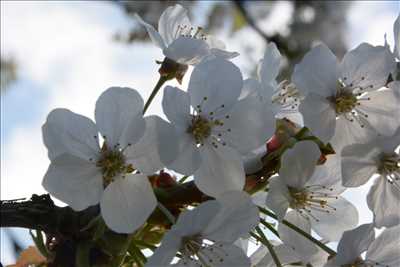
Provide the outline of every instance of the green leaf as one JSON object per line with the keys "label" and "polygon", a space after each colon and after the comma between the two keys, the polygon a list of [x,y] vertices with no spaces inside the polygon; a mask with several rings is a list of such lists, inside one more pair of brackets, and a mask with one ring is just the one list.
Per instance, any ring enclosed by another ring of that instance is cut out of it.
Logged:
{"label": "green leaf", "polygon": [[94,231],[92,240],[95,241],[99,240],[104,234],[107,229],[107,227],[103,219],[102,219],[98,221]]}
{"label": "green leaf", "polygon": [[30,229],[29,232],[29,233],[32,238],[32,239],[35,244],[35,245],[43,256],[47,258],[49,257],[49,253],[46,247],[43,236],[42,232],[40,230],[36,230],[36,237]]}
{"label": "green leaf", "polygon": [[79,267],[90,267],[90,250],[92,246],[92,245],[90,242],[86,241],[82,241],[78,243],[76,257],[76,266]]}

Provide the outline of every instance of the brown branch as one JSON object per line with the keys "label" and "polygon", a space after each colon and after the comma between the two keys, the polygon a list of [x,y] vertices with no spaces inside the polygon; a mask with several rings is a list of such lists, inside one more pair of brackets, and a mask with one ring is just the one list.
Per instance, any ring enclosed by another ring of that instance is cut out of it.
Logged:
{"label": "brown branch", "polygon": [[[0,227],[17,227],[40,230],[52,235],[72,236],[81,235],[81,229],[92,219],[99,214],[99,209],[97,205],[80,212],[75,212],[69,207],[59,207],[54,204],[49,195],[33,195],[31,199],[26,201],[9,201],[5,200],[0,202]],[[178,215],[180,208],[186,205],[190,205],[203,202],[211,198],[201,193],[192,180],[183,184],[178,184],[168,188],[155,188],[155,193],[157,198],[162,204],[170,209],[176,215]],[[274,164],[270,165],[256,173],[247,176],[245,190],[250,193],[257,191],[261,187],[265,185],[266,181],[263,177],[268,177],[274,173]],[[152,223],[165,225],[169,223],[165,219],[160,211],[156,210],[149,219]]]}

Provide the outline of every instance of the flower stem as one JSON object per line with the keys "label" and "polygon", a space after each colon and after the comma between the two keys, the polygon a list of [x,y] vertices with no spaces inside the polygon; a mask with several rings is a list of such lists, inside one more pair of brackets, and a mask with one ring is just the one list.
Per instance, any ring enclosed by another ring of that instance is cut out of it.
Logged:
{"label": "flower stem", "polygon": [[[293,230],[302,235],[309,240],[314,243],[326,252],[331,256],[335,256],[336,254],[336,252],[315,238],[309,234],[298,227],[294,225],[288,221],[284,220],[282,220],[282,223]],[[258,207],[261,212],[277,220],[278,220],[277,216],[270,211],[264,208],[260,207]]]}
{"label": "flower stem", "polygon": [[258,234],[257,236],[255,233],[250,232],[250,235],[255,238],[268,248],[269,251],[275,263],[276,267],[282,267],[282,265],[273,247],[273,246],[266,237],[260,228],[258,226],[255,228]]}
{"label": "flower stem", "polygon": [[275,235],[279,238],[280,237],[279,234],[275,228],[269,223],[263,219],[260,219],[260,223],[263,225]]}
{"label": "flower stem", "polygon": [[163,84],[168,80],[165,76],[161,75],[151,94],[146,102],[144,106],[143,113],[144,115],[145,113],[149,107],[154,98],[160,89]]}
{"label": "flower stem", "polygon": [[147,248],[153,251],[154,251],[158,248],[156,246],[148,243],[142,240],[135,239],[133,242],[140,248],[142,247]]}
{"label": "flower stem", "polygon": [[173,224],[175,224],[176,219],[175,218],[173,214],[172,216],[172,213],[160,202],[158,202],[158,208],[162,211],[169,221]]}

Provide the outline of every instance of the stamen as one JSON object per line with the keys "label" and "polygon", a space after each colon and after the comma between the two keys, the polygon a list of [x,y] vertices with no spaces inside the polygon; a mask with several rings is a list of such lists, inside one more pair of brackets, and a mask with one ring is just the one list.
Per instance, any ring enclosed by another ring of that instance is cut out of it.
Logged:
{"label": "stamen", "polygon": [[325,186],[321,185],[309,185],[302,189],[298,189],[289,187],[289,193],[291,197],[290,207],[296,210],[300,215],[308,220],[312,219],[318,222],[320,220],[317,218],[318,212],[328,213],[328,214],[336,211],[336,208],[328,203],[333,199],[338,199],[338,196],[332,194],[333,188],[329,188]]}
{"label": "stamen", "polygon": [[[105,141],[100,152],[100,156],[95,165],[100,168],[103,175],[103,185],[105,189],[111,182],[113,182],[116,176],[120,175],[125,178],[125,174],[133,172],[135,170],[131,164],[126,164],[125,160],[125,156],[123,154],[124,149],[119,149],[120,144],[115,145],[113,149],[111,149],[108,147]],[[91,161],[94,159],[90,159]]]}

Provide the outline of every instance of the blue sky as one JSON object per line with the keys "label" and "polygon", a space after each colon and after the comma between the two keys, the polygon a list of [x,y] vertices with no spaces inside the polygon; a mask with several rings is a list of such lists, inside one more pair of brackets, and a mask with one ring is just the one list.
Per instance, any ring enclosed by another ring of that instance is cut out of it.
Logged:
{"label": "blue sky", "polygon": [[[94,104],[101,92],[111,86],[127,86],[137,89],[145,99],[149,94],[158,77],[158,66],[154,63],[154,59],[162,59],[162,54],[158,49],[150,44],[140,44],[128,45],[112,42],[112,34],[118,31],[124,31],[131,26],[131,20],[126,17],[120,8],[107,2],[37,2],[1,1],[1,54],[14,57],[20,63],[19,78],[1,98],[1,199],[28,197],[33,193],[45,193],[40,184],[49,163],[46,152],[41,140],[41,127],[47,115],[53,108],[64,107],[93,118]],[[349,26],[346,38],[351,48],[363,41],[367,41],[373,44],[383,44],[383,34],[387,32],[389,42],[393,43],[392,25],[400,9],[398,2],[375,2],[355,2],[349,14]],[[356,191],[352,190],[346,193],[360,209],[363,222],[370,220],[371,216],[365,204],[365,198],[368,187],[364,187]],[[10,264],[14,259],[2,229],[1,242],[1,263]],[[152,105],[149,113],[160,113],[161,94]],[[262,42],[250,31],[245,32],[246,36],[260,42],[259,58],[262,56]],[[238,38],[226,40],[229,50],[236,50]],[[19,230],[17,236],[29,243],[26,230]],[[208,5],[203,3],[200,11]],[[244,63],[237,59],[239,66]]]}

